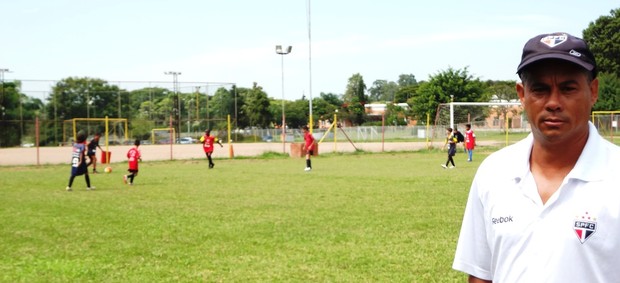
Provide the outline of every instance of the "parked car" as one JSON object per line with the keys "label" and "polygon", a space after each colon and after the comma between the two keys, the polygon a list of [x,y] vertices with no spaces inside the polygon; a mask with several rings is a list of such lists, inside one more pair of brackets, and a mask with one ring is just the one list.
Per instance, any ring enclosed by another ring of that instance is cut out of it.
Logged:
{"label": "parked car", "polygon": [[273,137],[269,134],[262,137],[263,142],[264,141],[267,142],[271,142],[273,141]]}
{"label": "parked car", "polygon": [[191,144],[195,142],[193,138],[189,137],[184,137],[177,139],[177,143],[182,144]]}

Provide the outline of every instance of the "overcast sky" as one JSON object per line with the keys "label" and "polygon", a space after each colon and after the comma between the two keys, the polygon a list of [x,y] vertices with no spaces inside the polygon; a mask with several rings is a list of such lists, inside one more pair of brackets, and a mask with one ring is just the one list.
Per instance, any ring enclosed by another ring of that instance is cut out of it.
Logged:
{"label": "overcast sky", "polygon": [[[590,22],[620,6],[617,0],[510,1],[488,0],[452,1],[338,0],[219,0],[29,0],[5,1],[0,5],[1,13],[0,69],[9,68],[5,80],[24,80],[23,91],[32,96],[44,97],[53,82],[70,76],[100,78],[112,83],[119,82],[122,88],[133,89],[146,86],[129,81],[150,82],[150,86],[171,87],[172,77],[164,71],[182,72],[178,78],[184,92],[189,92],[199,85],[191,82],[229,82],[241,87],[251,87],[254,81],[264,88],[270,97],[282,98],[282,59],[284,59],[284,97],[289,100],[299,99],[304,95],[316,97],[322,92],[344,93],[348,79],[355,73],[361,74],[368,88],[377,79],[397,81],[399,74],[414,74],[418,81],[451,67],[457,69],[468,67],[471,74],[484,80],[517,80],[515,72],[523,45],[529,38],[541,33],[564,31],[581,37]],[[283,58],[274,52],[277,44],[293,46],[292,52]],[[308,7],[310,3],[311,45],[308,34]],[[208,91],[213,94],[218,84],[211,84]],[[309,58],[312,69],[310,83]]]}

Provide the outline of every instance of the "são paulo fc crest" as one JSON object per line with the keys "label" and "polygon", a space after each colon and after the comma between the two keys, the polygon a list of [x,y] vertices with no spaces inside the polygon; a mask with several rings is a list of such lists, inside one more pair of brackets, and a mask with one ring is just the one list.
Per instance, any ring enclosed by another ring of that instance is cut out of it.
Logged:
{"label": "s\u00e3o paulo fc crest", "polygon": [[566,34],[557,34],[555,35],[551,35],[544,37],[540,40],[541,42],[542,43],[552,48],[566,42],[567,38],[568,38]]}
{"label": "s\u00e3o paulo fc crest", "polygon": [[576,216],[574,222],[574,230],[579,240],[582,244],[596,232],[597,224],[596,217],[591,216],[588,212],[584,212],[586,213],[580,216]]}

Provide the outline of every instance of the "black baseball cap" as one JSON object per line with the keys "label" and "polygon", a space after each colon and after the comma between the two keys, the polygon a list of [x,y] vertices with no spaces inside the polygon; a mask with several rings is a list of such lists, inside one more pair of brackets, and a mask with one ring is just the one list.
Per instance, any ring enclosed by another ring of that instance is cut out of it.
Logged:
{"label": "black baseball cap", "polygon": [[566,33],[558,32],[559,33],[544,34],[538,35],[530,39],[524,46],[521,61],[517,69],[517,74],[520,74],[522,70],[531,64],[546,59],[557,59],[567,61],[578,65],[591,72],[594,78],[597,74],[597,69],[595,59],[586,42],[582,39]]}

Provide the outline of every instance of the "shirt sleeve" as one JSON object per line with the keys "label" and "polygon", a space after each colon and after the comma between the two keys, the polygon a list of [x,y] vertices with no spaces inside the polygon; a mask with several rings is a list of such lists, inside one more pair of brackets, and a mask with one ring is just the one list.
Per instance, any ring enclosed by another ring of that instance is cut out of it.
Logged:
{"label": "shirt sleeve", "polygon": [[477,175],[472,183],[463,219],[455,256],[452,267],[455,269],[482,279],[488,280],[492,280],[491,266],[492,258],[491,251],[487,239],[487,232],[484,215],[484,207],[480,197],[479,190],[476,180],[478,177]]}

